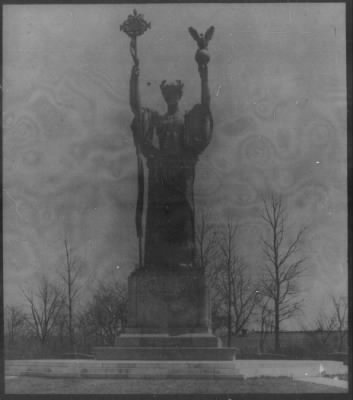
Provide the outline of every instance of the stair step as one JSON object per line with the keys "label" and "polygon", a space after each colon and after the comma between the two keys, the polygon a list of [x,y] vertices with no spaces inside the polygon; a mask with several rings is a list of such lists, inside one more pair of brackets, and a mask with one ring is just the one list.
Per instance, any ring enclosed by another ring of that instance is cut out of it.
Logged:
{"label": "stair step", "polygon": [[192,347],[129,347],[103,346],[101,347],[94,347],[93,350],[97,360],[158,360],[173,361],[177,360],[194,361],[208,360],[227,361],[231,361],[236,358],[236,348],[228,348]]}

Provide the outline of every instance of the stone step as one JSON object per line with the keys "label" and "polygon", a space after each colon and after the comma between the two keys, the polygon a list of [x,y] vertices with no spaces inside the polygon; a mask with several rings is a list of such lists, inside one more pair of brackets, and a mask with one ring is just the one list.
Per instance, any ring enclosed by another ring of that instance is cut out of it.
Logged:
{"label": "stone step", "polygon": [[246,378],[261,376],[275,377],[282,376],[298,377],[305,376],[320,376],[320,370],[323,368],[328,375],[344,374],[348,371],[347,366],[343,362],[327,360],[250,360],[237,360],[236,362],[242,374]]}
{"label": "stone step", "polygon": [[233,362],[161,362],[157,361],[153,362],[134,362],[106,361],[102,362],[98,361],[90,360],[75,362],[77,360],[67,360],[64,365],[61,360],[32,360],[29,362],[26,360],[6,361],[5,370],[6,376],[32,376],[66,378],[68,377],[75,378],[93,378],[116,379],[212,379],[217,378],[228,379],[242,378]]}
{"label": "stone step", "polygon": [[34,376],[53,377],[123,379],[211,379],[215,378],[224,379],[246,378],[263,376],[274,377],[282,376],[293,377],[320,377],[320,364],[329,375],[348,373],[348,366],[339,361],[301,360],[247,360],[225,361],[113,361],[107,360],[103,361],[95,360],[5,360],[5,376]]}
{"label": "stone step", "polygon": [[227,348],[191,347],[120,347],[102,346],[100,347],[94,347],[93,352],[97,360],[152,360],[171,360],[192,361],[207,360],[230,361],[236,358],[236,348]]}
{"label": "stone step", "polygon": [[215,335],[208,334],[195,334],[172,336],[168,335],[138,334],[122,334],[116,338],[115,346],[120,347],[203,347],[201,348],[208,347],[213,348],[220,347],[220,343]]}

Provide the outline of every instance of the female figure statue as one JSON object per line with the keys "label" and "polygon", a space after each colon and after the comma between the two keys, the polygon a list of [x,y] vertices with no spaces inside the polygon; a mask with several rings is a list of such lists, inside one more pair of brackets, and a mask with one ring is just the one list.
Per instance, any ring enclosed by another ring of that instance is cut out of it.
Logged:
{"label": "female figure statue", "polygon": [[[157,112],[141,106],[139,90],[139,64],[136,54],[136,47],[132,46],[130,48],[134,63],[131,73],[130,84],[130,104],[134,117],[132,124],[135,145],[139,154],[144,156],[148,170],[148,184],[146,206],[147,210],[144,237],[144,259],[143,266],[150,268],[167,268],[190,267],[194,266],[195,248],[194,202],[193,189],[196,163],[200,154],[207,146],[211,139],[213,124],[210,108],[210,97],[208,83],[208,68],[209,56],[207,50],[207,43],[213,31],[200,36],[190,27],[190,32],[194,38],[198,40],[199,48],[196,53],[196,59],[201,80],[201,102],[183,115],[179,109],[179,102],[183,93],[183,83],[179,81],[168,83],[164,80],[160,86],[163,97],[167,105],[167,112],[162,115]],[[144,185],[140,180],[139,184]]]}

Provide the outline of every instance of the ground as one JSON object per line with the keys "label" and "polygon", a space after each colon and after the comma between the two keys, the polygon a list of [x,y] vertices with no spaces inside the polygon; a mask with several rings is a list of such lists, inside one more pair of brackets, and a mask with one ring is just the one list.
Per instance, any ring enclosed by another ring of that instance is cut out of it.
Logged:
{"label": "ground", "polygon": [[254,393],[346,393],[347,391],[343,389],[329,386],[297,381],[287,378],[254,378],[242,380],[241,379],[197,380],[170,380],[166,379],[162,380],[137,380],[131,379],[127,380],[99,379],[56,379],[32,377],[10,377],[5,379],[5,393],[12,394],[37,394],[41,393],[74,394],[137,394],[141,393],[150,394],[186,394],[203,393],[207,394]]}

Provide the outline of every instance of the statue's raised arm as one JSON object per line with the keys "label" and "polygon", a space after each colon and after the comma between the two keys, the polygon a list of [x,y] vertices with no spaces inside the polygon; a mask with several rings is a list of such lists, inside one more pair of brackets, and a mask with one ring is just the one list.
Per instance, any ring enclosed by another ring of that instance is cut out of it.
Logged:
{"label": "statue's raised arm", "polygon": [[132,68],[130,80],[130,105],[132,110],[135,115],[139,115],[141,109],[139,89],[139,60],[137,54],[137,37],[142,35],[145,31],[151,27],[151,24],[145,21],[142,14],[138,14],[136,10],[134,10],[132,15],[129,15],[126,21],[120,26],[120,30],[127,34],[131,38],[130,45],[130,53],[132,57],[134,63]]}
{"label": "statue's raised arm", "polygon": [[137,54],[137,37],[142,35],[145,31],[151,27],[151,24],[145,21],[142,14],[138,14],[134,8],[133,14],[128,16],[127,20],[120,26],[120,30],[127,34],[130,39],[130,52],[134,63],[132,68],[130,80],[130,106],[135,116],[132,128],[133,128],[134,140],[136,148],[138,173],[138,194],[136,206],[136,212],[135,219],[137,235],[139,240],[139,265],[141,268],[143,262],[142,239],[143,234],[142,219],[144,196],[144,173],[143,164],[141,156],[141,143],[143,124],[141,112],[140,96],[139,91],[139,60]]}
{"label": "statue's raised arm", "polygon": [[210,94],[208,82],[208,64],[210,60],[208,49],[208,42],[212,39],[214,32],[214,28],[212,25],[204,34],[200,34],[192,27],[189,28],[189,32],[198,45],[198,48],[195,55],[195,59],[198,65],[198,69],[201,80],[201,104],[194,107],[194,109],[189,113],[188,120],[189,139],[193,146],[197,148],[197,152],[200,153],[209,143],[211,139],[213,127],[213,121],[210,106]]}
{"label": "statue's raised arm", "polygon": [[[132,66],[130,78],[130,97],[129,95],[130,102],[130,106],[132,111],[135,115],[136,116],[140,114],[141,110],[140,92],[139,89],[139,63],[138,59],[133,57],[134,61],[134,65]],[[131,54],[133,54],[133,50],[131,50]],[[132,48],[132,43],[130,44],[131,48]]]}
{"label": "statue's raised arm", "polygon": [[192,27],[188,28],[191,35],[197,43],[198,47],[195,57],[196,62],[197,62],[201,79],[201,104],[209,108],[210,104],[210,96],[208,84],[208,65],[210,58],[208,51],[208,42],[212,39],[214,32],[214,28],[212,25],[204,34],[200,34]]}

